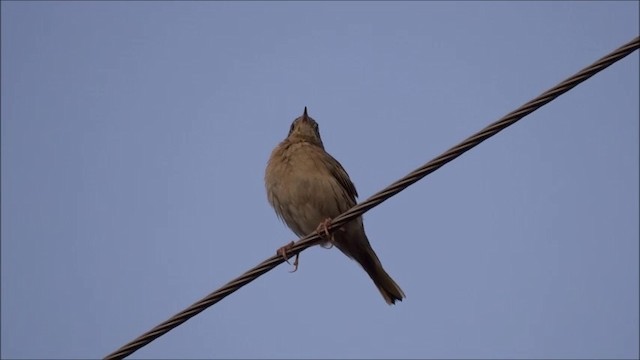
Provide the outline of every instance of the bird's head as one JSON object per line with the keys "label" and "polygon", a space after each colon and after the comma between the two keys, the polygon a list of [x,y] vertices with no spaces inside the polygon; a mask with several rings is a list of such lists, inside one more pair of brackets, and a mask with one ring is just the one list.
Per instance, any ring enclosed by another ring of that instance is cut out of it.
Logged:
{"label": "bird's head", "polygon": [[316,121],[308,115],[306,106],[305,106],[303,115],[295,119],[291,125],[288,137],[289,141],[303,141],[311,143],[319,146],[324,148],[320,135],[319,131],[319,127]]}

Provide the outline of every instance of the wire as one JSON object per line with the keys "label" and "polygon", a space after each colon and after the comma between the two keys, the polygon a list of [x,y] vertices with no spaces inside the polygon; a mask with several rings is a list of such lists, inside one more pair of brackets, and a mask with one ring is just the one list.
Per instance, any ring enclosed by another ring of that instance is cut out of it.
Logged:
{"label": "wire", "polygon": [[[400,192],[408,187],[484,141],[509,126],[583,82],[604,69],[635,51],[640,47],[640,36],[617,49],[529,102],[478,132],[379,192],[334,219],[328,229],[330,231],[337,229]],[[122,359],[158,338],[224,298],[285,261],[278,255],[274,255],[243,274],[172,317],[109,355],[104,359]],[[290,257],[314,245],[320,240],[320,235],[313,233],[296,242],[287,252]]]}

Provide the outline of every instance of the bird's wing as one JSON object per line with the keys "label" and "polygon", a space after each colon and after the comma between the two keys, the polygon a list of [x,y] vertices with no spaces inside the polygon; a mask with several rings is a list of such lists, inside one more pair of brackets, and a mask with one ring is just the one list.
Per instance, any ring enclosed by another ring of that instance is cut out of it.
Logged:
{"label": "bird's wing", "polygon": [[348,174],[339,162],[329,154],[327,152],[328,159],[332,166],[329,167],[331,173],[334,178],[337,179],[340,184],[345,190],[349,196],[355,203],[358,196],[357,191]]}

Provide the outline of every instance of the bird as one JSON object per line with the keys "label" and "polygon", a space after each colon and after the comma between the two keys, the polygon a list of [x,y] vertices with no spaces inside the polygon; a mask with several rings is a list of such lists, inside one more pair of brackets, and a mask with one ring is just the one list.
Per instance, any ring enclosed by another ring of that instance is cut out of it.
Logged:
{"label": "bird", "polygon": [[[320,135],[318,123],[309,116],[305,106],[303,115],[296,118],[292,123],[287,137],[273,149],[265,170],[265,184],[268,201],[280,219],[299,237],[303,237],[315,231],[321,233],[323,228],[326,234],[320,244],[327,248],[334,245],[348,257],[356,261],[370,277],[386,302],[391,305],[405,298],[404,292],[385,270],[370,243],[365,232],[362,217],[354,219],[329,235],[327,227],[332,219],[354,206],[358,195],[356,188],[342,165],[332,156],[326,152]],[[293,246],[293,242],[277,250],[287,261],[286,250]],[[294,265],[297,270],[298,261],[297,256]]]}

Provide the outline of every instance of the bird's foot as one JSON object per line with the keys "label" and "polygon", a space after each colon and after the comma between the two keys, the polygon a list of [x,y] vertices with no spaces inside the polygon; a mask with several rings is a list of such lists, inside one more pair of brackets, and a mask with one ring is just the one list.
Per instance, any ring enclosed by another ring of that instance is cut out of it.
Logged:
{"label": "bird's foot", "polygon": [[[291,242],[281,247],[277,250],[277,254],[283,257],[284,261],[288,263],[288,264],[292,264],[287,260],[289,259],[287,253],[287,251],[291,249],[294,245],[294,241],[291,241]],[[294,269],[290,272],[292,273],[296,271],[297,271],[299,263],[299,254],[296,254],[296,255],[295,259],[293,263]]]}
{"label": "bird's foot", "polygon": [[333,246],[334,239],[333,235],[329,233],[328,228],[331,224],[332,223],[332,219],[327,217],[324,221],[319,224],[316,230],[316,232],[326,240],[326,242],[320,244],[323,248],[328,249],[332,248]]}

